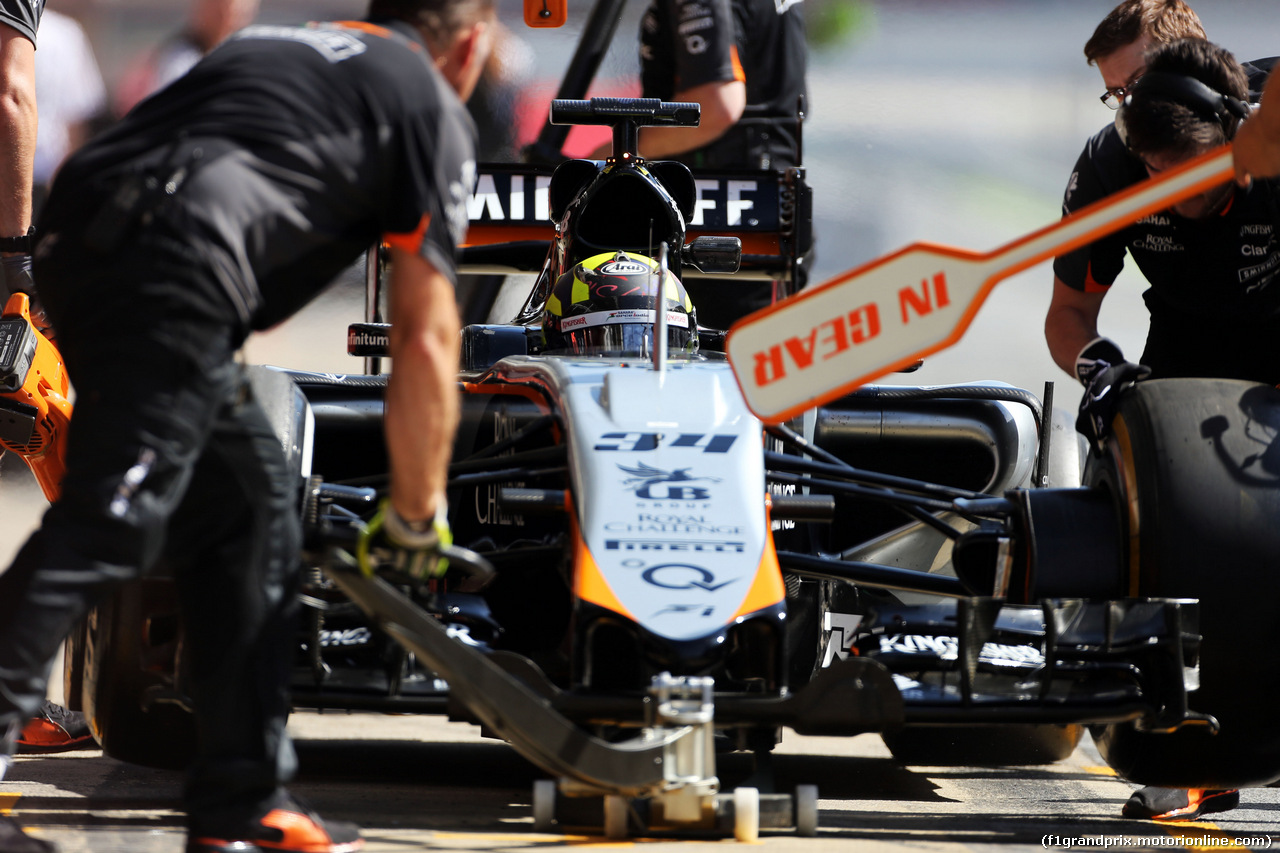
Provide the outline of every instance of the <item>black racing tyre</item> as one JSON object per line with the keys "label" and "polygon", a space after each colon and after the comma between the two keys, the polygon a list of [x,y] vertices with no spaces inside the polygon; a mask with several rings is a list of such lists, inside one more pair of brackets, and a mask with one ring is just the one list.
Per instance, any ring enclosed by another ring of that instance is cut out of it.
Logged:
{"label": "black racing tyre", "polygon": [[1050,764],[1070,756],[1082,737],[1084,729],[1081,725],[1018,724],[1014,725],[929,725],[907,726],[897,730],[882,732],[882,738],[896,760],[907,765],[1000,767]]}
{"label": "black racing tyre", "polygon": [[[123,585],[90,612],[69,638],[64,666],[64,682],[70,707],[82,709],[96,738],[106,754],[123,761],[157,768],[183,769],[191,763],[197,753],[197,725],[181,683],[182,622],[175,584],[160,571],[152,578]],[[256,397],[276,431],[291,466],[299,471],[309,470],[309,414],[306,401],[287,373],[264,366],[249,366],[247,375]]]}
{"label": "black racing tyre", "polygon": [[195,756],[197,742],[195,721],[175,687],[176,660],[181,648],[176,591],[168,580],[144,580],[120,587],[86,617],[83,634],[81,703],[95,737],[107,755],[126,762],[165,769],[184,769]]}
{"label": "black racing tyre", "polygon": [[1270,699],[1280,688],[1280,656],[1275,653],[1280,637],[1280,390],[1254,383],[1211,379],[1168,379],[1138,383],[1122,400],[1106,454],[1092,453],[1086,467],[1085,483],[1108,490],[1116,501],[1126,533],[1121,539],[1128,558],[1129,589],[1137,596],[1200,599],[1200,688],[1188,695],[1191,710],[1215,716],[1222,728],[1215,736],[1204,727],[1185,727],[1172,734],[1140,732],[1130,724],[1097,727],[1093,734],[1101,754],[1115,770],[1136,783],[1174,787],[1231,788],[1267,784],[1280,777],[1280,720]]}
{"label": "black racing tyre", "polygon": [[84,643],[85,645],[86,621],[82,619],[72,630],[64,642],[63,667],[63,693],[65,705],[69,710],[82,711],[83,680],[85,664]]}

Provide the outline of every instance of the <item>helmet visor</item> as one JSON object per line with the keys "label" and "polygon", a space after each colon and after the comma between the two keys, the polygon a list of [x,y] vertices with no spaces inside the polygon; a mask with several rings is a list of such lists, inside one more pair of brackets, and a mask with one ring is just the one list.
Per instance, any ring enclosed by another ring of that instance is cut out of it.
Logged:
{"label": "helmet visor", "polygon": [[[567,349],[574,354],[648,356],[653,352],[654,310],[626,311],[627,314],[647,315],[646,322],[615,322],[607,322],[609,315],[622,312],[601,312],[597,314],[566,318],[561,323],[561,330]],[[669,352],[696,352],[696,329],[691,326],[688,315],[668,310],[667,338]],[[591,322],[598,318],[605,322]]]}

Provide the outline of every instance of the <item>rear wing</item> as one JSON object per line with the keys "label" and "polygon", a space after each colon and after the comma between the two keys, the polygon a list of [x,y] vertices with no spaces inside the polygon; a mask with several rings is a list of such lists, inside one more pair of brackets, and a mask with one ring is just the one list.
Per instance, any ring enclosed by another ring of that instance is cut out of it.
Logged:
{"label": "rear wing", "polygon": [[[687,240],[706,235],[736,236],[742,240],[742,265],[737,277],[793,281],[795,277],[795,263],[809,251],[812,239],[812,195],[801,168],[782,170],[693,171],[697,192],[695,212],[688,222]],[[459,254],[459,271],[474,274],[538,273],[546,260],[556,228],[550,217],[550,185],[554,167],[523,164],[480,164],[476,186],[467,201],[470,228]],[[691,268],[687,275],[701,275]]]}

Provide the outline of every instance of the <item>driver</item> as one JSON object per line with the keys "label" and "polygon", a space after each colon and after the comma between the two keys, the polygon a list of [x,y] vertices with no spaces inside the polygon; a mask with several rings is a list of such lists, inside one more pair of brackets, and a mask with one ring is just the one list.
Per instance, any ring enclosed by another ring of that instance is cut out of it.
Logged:
{"label": "driver", "polygon": [[[546,350],[583,355],[611,355],[648,356],[652,354],[660,264],[647,256],[623,251],[593,255],[560,276],[546,302],[542,324]],[[662,272],[662,289],[667,325],[668,353],[697,354],[699,340],[695,308],[679,279],[668,270]]]}

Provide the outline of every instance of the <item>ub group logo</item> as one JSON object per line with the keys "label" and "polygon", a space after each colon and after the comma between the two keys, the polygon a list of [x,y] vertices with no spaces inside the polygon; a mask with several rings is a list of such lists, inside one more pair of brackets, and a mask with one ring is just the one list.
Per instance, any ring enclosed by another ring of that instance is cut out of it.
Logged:
{"label": "ub group logo", "polygon": [[619,464],[620,469],[631,476],[624,481],[624,486],[634,492],[640,498],[649,500],[702,501],[710,498],[710,490],[700,486],[688,485],[695,482],[718,483],[721,478],[690,475],[691,468],[682,468],[668,471],[640,462],[637,466],[631,467]]}

